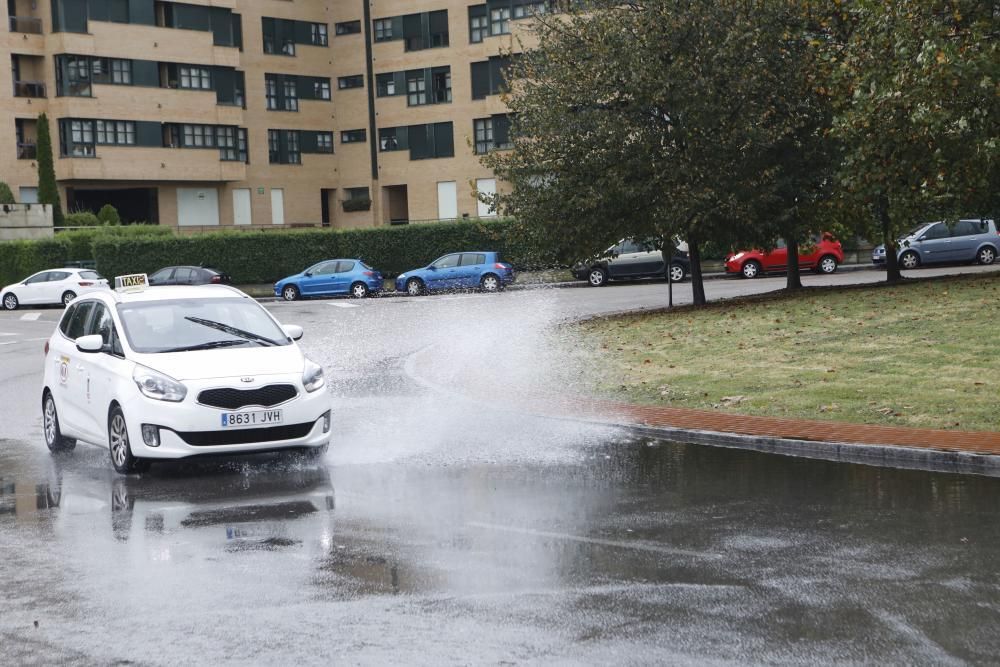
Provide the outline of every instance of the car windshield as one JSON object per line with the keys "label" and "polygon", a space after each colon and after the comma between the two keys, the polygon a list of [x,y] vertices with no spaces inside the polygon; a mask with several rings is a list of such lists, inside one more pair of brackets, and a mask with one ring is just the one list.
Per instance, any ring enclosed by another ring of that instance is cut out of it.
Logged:
{"label": "car windshield", "polygon": [[248,299],[235,297],[216,299],[183,299],[124,303],[117,306],[130,347],[138,353],[154,353],[226,347],[289,345],[288,337],[260,305]]}
{"label": "car windshield", "polygon": [[923,230],[928,227],[930,223],[923,223],[914,227],[908,231],[902,236],[899,238],[907,238],[916,235]]}

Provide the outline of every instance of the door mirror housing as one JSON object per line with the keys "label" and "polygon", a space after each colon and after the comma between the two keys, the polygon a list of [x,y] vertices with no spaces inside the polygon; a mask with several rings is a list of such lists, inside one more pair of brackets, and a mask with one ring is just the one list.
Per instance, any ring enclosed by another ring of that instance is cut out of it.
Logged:
{"label": "door mirror housing", "polygon": [[435,265],[431,265],[426,268],[431,271],[436,271],[437,269],[437,267]]}
{"label": "door mirror housing", "polygon": [[286,335],[293,340],[299,340],[304,336],[304,331],[302,327],[297,325],[283,325],[282,328]]}
{"label": "door mirror housing", "polygon": [[102,336],[98,334],[93,334],[80,337],[74,340],[78,351],[86,353],[96,353],[101,352],[104,348],[104,342]]}
{"label": "door mirror housing", "polygon": [[307,272],[304,272],[304,276],[308,278],[308,277],[312,277],[313,273],[314,272],[309,271],[305,271]]}

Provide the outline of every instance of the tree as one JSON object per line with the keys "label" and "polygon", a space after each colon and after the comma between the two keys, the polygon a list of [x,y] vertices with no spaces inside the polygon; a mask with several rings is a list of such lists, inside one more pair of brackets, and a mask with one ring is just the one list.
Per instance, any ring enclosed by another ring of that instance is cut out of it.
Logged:
{"label": "tree", "polygon": [[670,0],[640,5],[600,1],[588,3],[588,11],[538,18],[534,27],[539,45],[518,57],[511,71],[512,89],[505,99],[513,114],[514,151],[489,153],[482,160],[510,185],[510,191],[493,197],[497,209],[548,229],[548,237],[564,257],[585,256],[626,236],[668,240],[677,234],[688,240],[695,304],[706,302],[700,267],[700,245],[709,238],[757,242],[777,236],[774,226],[758,224],[757,213],[780,210],[782,174],[773,159],[796,144],[791,138],[802,129],[802,109],[792,102],[789,79],[798,75],[798,41],[789,39],[788,4],[716,0]]}
{"label": "tree", "polygon": [[859,234],[878,235],[886,245],[887,281],[894,282],[901,278],[896,259],[896,237],[913,224],[937,218],[995,214],[1000,207],[1000,139],[996,130],[1000,125],[1000,10],[995,3],[976,0],[856,0],[838,3],[825,20],[826,35],[818,41],[826,53],[835,102],[833,134],[846,147],[837,182],[844,209],[856,217]]}
{"label": "tree", "polygon": [[64,221],[54,168],[52,146],[48,120],[45,113],[41,113],[38,118],[37,129],[37,165],[39,177],[38,194],[39,203],[53,205],[53,222],[56,227],[63,226]]}
{"label": "tree", "polygon": [[0,204],[14,204],[16,203],[14,195],[7,183],[0,181]]}
{"label": "tree", "polygon": [[121,220],[119,214],[116,208],[110,204],[104,204],[97,214],[97,217],[101,224],[110,225],[121,225]]}

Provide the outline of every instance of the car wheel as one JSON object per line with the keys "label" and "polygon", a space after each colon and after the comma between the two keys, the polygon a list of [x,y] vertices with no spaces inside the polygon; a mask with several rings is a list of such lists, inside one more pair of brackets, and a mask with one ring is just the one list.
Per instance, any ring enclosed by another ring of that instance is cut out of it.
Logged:
{"label": "car wheel", "polygon": [[110,412],[108,424],[110,457],[114,468],[119,474],[130,474],[148,469],[150,463],[146,460],[137,458],[132,454],[127,427],[123,412],[120,407],[116,406]]}
{"label": "car wheel", "polygon": [[417,278],[412,278],[406,281],[406,291],[411,296],[418,296],[424,293],[425,287],[422,281]]}
{"label": "car wheel", "polygon": [[607,273],[603,268],[595,267],[590,270],[588,277],[588,281],[591,286],[597,287],[605,285],[607,281]]}
{"label": "car wheel", "polygon": [[3,306],[6,310],[10,310],[12,311],[17,309],[19,305],[19,301],[15,295],[11,293],[8,294],[3,297]]}
{"label": "car wheel", "polygon": [[761,264],[755,260],[746,261],[741,268],[741,273],[744,278],[751,279],[759,277],[761,270]]}
{"label": "car wheel", "polygon": [[297,301],[300,297],[300,293],[298,288],[294,285],[289,285],[284,287],[282,291],[282,298],[286,301]]}
{"label": "car wheel", "polygon": [[56,408],[52,394],[46,391],[43,397],[43,428],[45,440],[48,447],[52,452],[67,451],[74,449],[76,444],[76,440],[62,436]]}
{"label": "car wheel", "polygon": [[820,260],[817,266],[818,266],[820,273],[827,274],[835,273],[838,267],[838,263],[835,257],[829,255],[825,255]]}
{"label": "car wheel", "polygon": [[900,257],[900,263],[903,269],[916,269],[920,264],[920,259],[917,253],[913,251],[906,251]]}
{"label": "car wheel", "polygon": [[493,274],[487,274],[481,278],[481,289],[486,292],[498,292],[501,288],[501,283],[499,278]]}
{"label": "car wheel", "polygon": [[62,301],[63,306],[67,306],[74,299],[78,296],[72,291],[66,291],[62,296],[61,303]]}
{"label": "car wheel", "polygon": [[361,282],[355,282],[351,287],[351,296],[355,298],[366,298],[369,294],[369,290],[368,286]]}
{"label": "car wheel", "polygon": [[982,265],[990,265],[996,260],[996,250],[990,246],[986,246],[979,250],[977,257],[978,263]]}
{"label": "car wheel", "polygon": [[670,268],[670,281],[674,283],[678,283],[683,281],[686,275],[686,271],[682,265],[677,263],[673,263]]}

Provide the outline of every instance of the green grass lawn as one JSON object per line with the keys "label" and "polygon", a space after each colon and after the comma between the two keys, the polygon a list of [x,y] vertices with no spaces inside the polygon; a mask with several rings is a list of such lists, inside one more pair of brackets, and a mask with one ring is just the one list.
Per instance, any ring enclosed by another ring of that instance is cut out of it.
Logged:
{"label": "green grass lawn", "polygon": [[822,289],[714,304],[706,308],[596,320],[581,325],[597,359],[589,380],[599,394],[638,403],[721,410],[732,413],[960,430],[1000,431],[1000,356],[996,342],[1000,328],[1000,278],[992,275],[914,281],[895,286]]}

